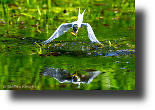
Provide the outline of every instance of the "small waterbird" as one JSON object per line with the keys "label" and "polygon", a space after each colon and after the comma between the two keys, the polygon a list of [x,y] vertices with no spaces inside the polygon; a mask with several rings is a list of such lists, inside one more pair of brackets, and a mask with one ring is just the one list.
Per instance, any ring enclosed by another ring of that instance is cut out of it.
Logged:
{"label": "small waterbird", "polygon": [[85,9],[81,15],[80,11],[80,7],[79,10],[78,17],[77,21],[75,21],[71,23],[65,23],[60,25],[49,39],[45,41],[42,42],[45,44],[46,44],[50,42],[56,38],[57,38],[61,35],[68,31],[72,26],[73,30],[74,33],[73,33],[75,36],[76,39],[76,34],[81,27],[84,26],[87,28],[88,34],[89,39],[93,42],[94,42],[98,43],[102,45],[97,39],[94,34],[92,27],[87,23],[82,23],[83,21],[83,16],[86,9]]}

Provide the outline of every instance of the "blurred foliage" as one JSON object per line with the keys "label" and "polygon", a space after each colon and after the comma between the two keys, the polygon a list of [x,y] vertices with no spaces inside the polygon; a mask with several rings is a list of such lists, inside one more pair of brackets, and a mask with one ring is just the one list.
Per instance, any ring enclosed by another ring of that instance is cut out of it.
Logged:
{"label": "blurred foliage", "polygon": [[[135,25],[135,4],[134,0],[96,0],[76,0],[78,1],[72,0],[22,0],[5,0],[1,3],[0,10],[0,14],[1,22],[6,22],[4,26],[8,28],[11,26],[17,26],[22,29],[26,28],[26,24],[28,29],[31,26],[37,27],[32,30],[37,29],[35,30],[39,32],[40,33],[46,32],[46,36],[43,37],[37,36],[41,38],[47,39],[53,32],[61,23],[72,22],[76,20],[77,18],[78,13],[78,9],[80,6],[82,12],[85,9],[87,9],[84,16],[84,22],[88,22],[94,24],[98,24],[99,27],[101,23],[102,25],[106,24],[110,27],[114,27],[115,23],[117,23],[117,25],[121,25],[125,26],[130,29],[134,29]],[[35,37],[33,33],[32,33],[31,37]],[[49,30],[53,30],[50,34]],[[99,39],[102,40],[100,37],[99,35]],[[120,19],[122,20],[117,20]]]}

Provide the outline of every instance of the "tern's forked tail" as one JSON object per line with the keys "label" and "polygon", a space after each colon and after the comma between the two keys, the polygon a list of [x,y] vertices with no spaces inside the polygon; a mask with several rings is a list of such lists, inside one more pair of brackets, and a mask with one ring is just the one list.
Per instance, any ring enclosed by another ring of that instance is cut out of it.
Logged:
{"label": "tern's forked tail", "polygon": [[85,9],[81,15],[80,10],[80,6],[79,9],[78,20],[76,21],[80,21],[82,24],[83,20],[83,16],[86,9]]}

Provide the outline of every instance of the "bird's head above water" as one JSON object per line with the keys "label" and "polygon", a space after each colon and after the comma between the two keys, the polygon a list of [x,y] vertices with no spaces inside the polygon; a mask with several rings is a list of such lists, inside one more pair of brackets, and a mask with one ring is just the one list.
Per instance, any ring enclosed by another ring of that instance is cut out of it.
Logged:
{"label": "bird's head above water", "polygon": [[75,35],[76,38],[76,33],[77,33],[79,28],[77,24],[74,24],[73,27],[73,31]]}

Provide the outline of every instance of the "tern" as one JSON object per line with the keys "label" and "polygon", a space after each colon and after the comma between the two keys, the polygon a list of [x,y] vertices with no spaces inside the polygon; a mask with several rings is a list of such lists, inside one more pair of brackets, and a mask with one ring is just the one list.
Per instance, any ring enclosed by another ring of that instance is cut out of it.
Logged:
{"label": "tern", "polygon": [[90,24],[86,23],[83,23],[83,16],[86,9],[85,9],[81,15],[80,11],[80,7],[79,10],[78,17],[77,21],[75,21],[71,23],[65,23],[60,25],[49,39],[45,41],[43,41],[43,44],[46,44],[52,41],[56,38],[58,38],[58,37],[66,32],[71,28],[73,28],[73,31],[76,38],[76,34],[81,27],[84,26],[87,28],[88,34],[89,39],[93,42],[94,42],[98,43],[102,45],[97,39],[94,34],[92,27],[91,28]]}

